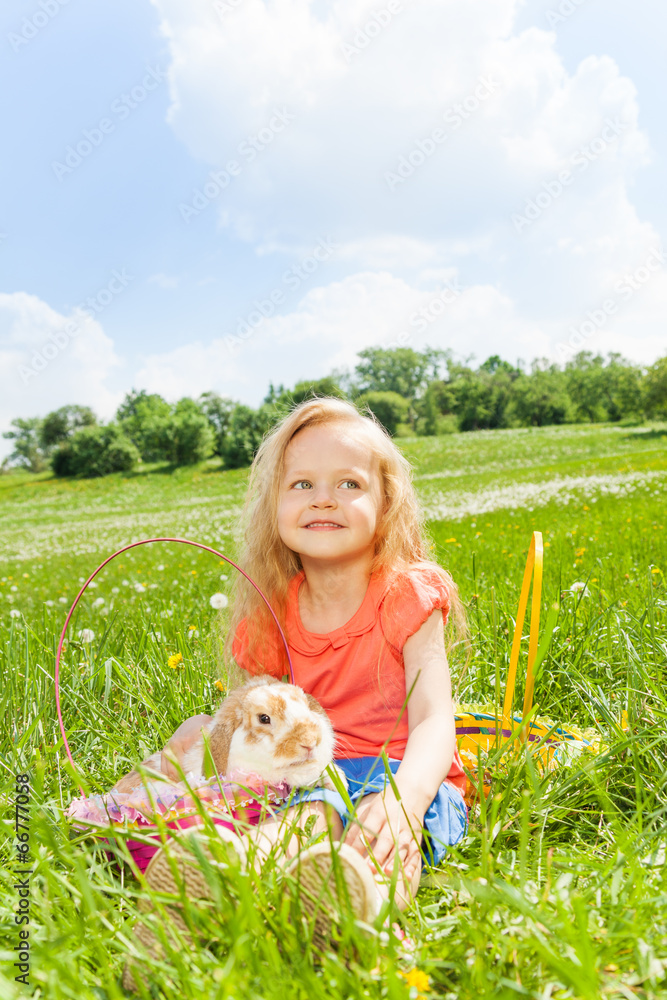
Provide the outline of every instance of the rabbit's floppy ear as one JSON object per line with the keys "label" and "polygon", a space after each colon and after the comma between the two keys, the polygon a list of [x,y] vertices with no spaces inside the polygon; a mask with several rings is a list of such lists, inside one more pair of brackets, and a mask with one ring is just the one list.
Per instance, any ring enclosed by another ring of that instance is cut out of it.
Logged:
{"label": "rabbit's floppy ear", "polygon": [[209,751],[219,775],[226,775],[232,738],[234,733],[242,723],[243,719],[242,701],[245,690],[245,686],[230,693],[226,698],[217,712],[212,726],[209,732]]}
{"label": "rabbit's floppy ear", "polygon": [[327,713],[319,702],[310,694],[304,692],[309,708],[314,712],[318,714],[323,715],[328,718]]}

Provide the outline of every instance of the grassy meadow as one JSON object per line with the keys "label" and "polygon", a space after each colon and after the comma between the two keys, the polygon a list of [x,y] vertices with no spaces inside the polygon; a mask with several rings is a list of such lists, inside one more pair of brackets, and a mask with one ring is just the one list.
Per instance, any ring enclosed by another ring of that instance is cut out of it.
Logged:
{"label": "grassy meadow", "polygon": [[[426,872],[414,907],[394,916],[414,944],[401,950],[393,934],[356,935],[358,954],[329,954],[319,964],[289,915],[276,870],[259,886],[239,874],[220,879],[216,892],[217,919],[200,911],[206,945],[170,948],[170,959],[150,967],[153,995],[168,998],[390,998],[532,998],[539,1000],[667,997],[667,706],[666,537],[667,427],[573,426],[399,439],[425,509],[433,556],[454,575],[469,616],[472,645],[469,661],[455,649],[452,662],[458,703],[494,703],[503,689],[519,592],[531,531],[542,531],[546,548],[542,615],[544,642],[535,695],[539,714],[586,731],[594,746],[543,774],[529,751],[502,763],[490,754],[491,793],[471,811],[468,835],[438,868]],[[223,471],[212,461],[190,469],[157,468],[95,480],[54,480],[49,474],[0,476],[0,615],[3,842],[0,996],[105,1000],[126,996],[119,982],[125,957],[137,949],[131,925],[149,891],[107,857],[95,840],[73,834],[62,814],[82,780],[91,792],[102,792],[139,760],[161,746],[185,716],[214,709],[225,673],[220,640],[229,612],[212,610],[210,596],[228,592],[235,570],[208,553],[178,545],[141,546],[111,562],[84,595],[71,624],[60,677],[63,716],[78,775],[70,773],[57,722],[53,679],[56,646],[66,613],[81,584],[104,557],[129,542],[156,535],[177,535],[209,544],[236,559],[236,519],[243,501],[247,470]],[[14,820],[15,774],[30,778],[30,986],[14,981],[18,936]]]}

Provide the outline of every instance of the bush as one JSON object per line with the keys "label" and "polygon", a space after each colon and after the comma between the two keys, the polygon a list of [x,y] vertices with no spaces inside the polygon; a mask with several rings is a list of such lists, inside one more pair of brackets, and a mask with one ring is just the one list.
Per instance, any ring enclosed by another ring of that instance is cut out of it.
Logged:
{"label": "bush", "polygon": [[131,471],[140,462],[140,456],[136,447],[123,433],[117,425],[111,424],[103,427],[97,426],[85,427],[78,431],[54,452],[52,460],[53,473],[57,476],[68,476],[79,475],[87,477],[103,476],[115,472]]}
{"label": "bush", "polygon": [[391,436],[395,436],[399,423],[406,422],[409,412],[409,401],[394,391],[369,391],[357,397],[354,402],[360,412],[367,406]]}

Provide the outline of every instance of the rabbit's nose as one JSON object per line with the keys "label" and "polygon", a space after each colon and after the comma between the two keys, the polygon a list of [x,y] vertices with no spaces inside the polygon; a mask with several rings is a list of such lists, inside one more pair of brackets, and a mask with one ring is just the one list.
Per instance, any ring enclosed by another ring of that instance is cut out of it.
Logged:
{"label": "rabbit's nose", "polygon": [[315,745],[307,745],[302,743],[301,746],[306,752],[310,753],[315,749]]}

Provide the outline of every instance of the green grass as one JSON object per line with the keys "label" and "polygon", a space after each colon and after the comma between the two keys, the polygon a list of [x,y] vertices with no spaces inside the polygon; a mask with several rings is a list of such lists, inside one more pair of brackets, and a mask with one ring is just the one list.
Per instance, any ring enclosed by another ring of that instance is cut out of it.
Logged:
{"label": "green grass", "polygon": [[[173,949],[170,960],[150,972],[158,997],[406,998],[418,995],[401,974],[417,967],[429,977],[428,995],[477,1000],[483,997],[659,998],[667,995],[667,893],[664,873],[667,808],[667,671],[665,495],[667,429],[598,426],[478,433],[397,442],[415,469],[415,482],[428,514],[434,557],[454,574],[469,612],[473,654],[464,673],[460,652],[453,660],[460,702],[494,702],[498,675],[504,681],[525,556],[533,529],[542,531],[546,545],[542,619],[554,629],[535,689],[540,714],[602,734],[601,753],[581,755],[545,775],[525,753],[503,767],[491,756],[492,790],[471,815],[469,834],[425,880],[413,908],[401,918],[416,947],[412,959],[397,953],[393,937],[362,940],[358,957],[328,956],[320,967],[292,922],[274,870],[260,889],[239,875],[219,880],[215,915],[199,912],[208,946]],[[146,890],[116,869],[93,840],[73,838],[61,810],[78,791],[68,769],[55,714],[53,675],[55,650],[65,613],[84,578],[115,548],[149,535],[178,534],[215,546],[235,559],[234,523],[244,495],[247,470],[223,472],[211,462],[193,470],[150,470],[131,477],[67,482],[21,474],[0,477],[0,618],[3,803],[12,804],[15,772],[29,772],[31,780],[31,989],[13,983],[16,896],[14,867],[3,866],[0,894],[4,930],[0,995],[10,1000],[32,991],[47,998],[113,998],[125,995],[119,983],[125,955],[135,947],[131,927]],[[234,570],[211,556],[183,546],[137,548],[108,566],[76,611],[62,668],[61,694],[68,739],[81,776],[92,790],[103,791],[132,764],[159,746],[185,716],[212,709],[219,697],[214,682],[224,675],[220,636],[228,616],[209,607],[210,594],[227,591]],[[4,812],[4,856],[13,860],[13,815]],[[170,670],[166,657],[180,650],[184,668]],[[90,644],[76,634],[84,627],[96,633]],[[621,728],[621,712],[628,711],[629,731]]]}

